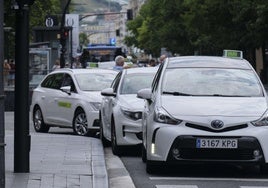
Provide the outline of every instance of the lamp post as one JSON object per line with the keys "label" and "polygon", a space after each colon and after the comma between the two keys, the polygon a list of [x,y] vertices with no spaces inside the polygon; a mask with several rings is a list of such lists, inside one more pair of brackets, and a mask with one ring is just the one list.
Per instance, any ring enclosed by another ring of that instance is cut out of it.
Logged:
{"label": "lamp post", "polygon": [[16,12],[16,25],[15,48],[15,60],[16,64],[15,81],[15,99],[14,122],[14,173],[28,173],[30,168],[29,166],[30,150],[30,146],[29,121],[29,71],[29,12],[29,8],[34,2],[34,0],[16,0],[16,6],[14,5]]}

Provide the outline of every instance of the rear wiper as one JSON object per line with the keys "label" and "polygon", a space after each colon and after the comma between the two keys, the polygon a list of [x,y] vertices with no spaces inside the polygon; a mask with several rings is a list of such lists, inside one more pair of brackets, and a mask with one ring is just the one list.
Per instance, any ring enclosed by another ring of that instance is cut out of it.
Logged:
{"label": "rear wiper", "polygon": [[168,94],[178,96],[192,96],[192,94],[185,93],[179,92],[175,92],[163,91],[163,94]]}

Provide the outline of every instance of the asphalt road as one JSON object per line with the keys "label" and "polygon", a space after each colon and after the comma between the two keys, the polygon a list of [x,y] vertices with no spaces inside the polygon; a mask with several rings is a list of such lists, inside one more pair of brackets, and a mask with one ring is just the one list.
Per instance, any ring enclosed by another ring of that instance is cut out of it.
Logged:
{"label": "asphalt road", "polygon": [[146,165],[142,161],[140,155],[133,155],[133,153],[120,156],[122,161],[129,173],[136,187],[137,188],[268,188],[268,175],[261,174],[258,167],[254,166],[243,167],[239,166],[229,165],[191,165],[169,166],[164,167],[158,169],[158,172],[152,175],[146,173]]}

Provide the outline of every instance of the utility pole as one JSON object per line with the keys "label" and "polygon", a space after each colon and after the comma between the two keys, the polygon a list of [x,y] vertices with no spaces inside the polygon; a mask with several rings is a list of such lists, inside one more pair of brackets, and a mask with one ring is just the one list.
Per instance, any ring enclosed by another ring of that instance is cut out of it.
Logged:
{"label": "utility pole", "polygon": [[67,37],[66,35],[67,31],[65,27],[65,19],[67,10],[71,1],[72,0],[68,0],[66,4],[66,0],[62,0],[63,5],[65,2],[65,6],[61,6],[64,7],[63,9],[61,22],[60,31],[60,38],[61,36],[60,41],[61,46],[60,63],[60,67],[63,68],[65,67],[65,59],[66,47],[66,43]]}
{"label": "utility pole", "polygon": [[[5,136],[4,117],[4,88],[3,73],[4,49],[4,31],[3,24],[0,24],[0,187],[5,187]],[[0,1],[0,23],[4,23],[4,1]]]}
{"label": "utility pole", "polygon": [[16,0],[17,4],[13,7],[16,9],[16,26],[15,49],[16,53],[15,54],[16,69],[15,76],[15,94],[14,127],[14,173],[28,173],[30,168],[29,158],[30,156],[30,143],[31,143],[29,131],[29,7],[33,4],[34,0]]}

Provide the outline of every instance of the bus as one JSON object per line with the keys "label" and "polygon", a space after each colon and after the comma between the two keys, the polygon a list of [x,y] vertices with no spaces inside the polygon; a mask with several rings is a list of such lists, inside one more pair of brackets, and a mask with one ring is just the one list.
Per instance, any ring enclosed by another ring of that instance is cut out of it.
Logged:
{"label": "bus", "polygon": [[125,56],[125,55],[122,51],[122,47],[117,46],[105,45],[90,45],[88,46],[83,48],[83,50],[87,50],[89,52],[90,58],[90,62],[88,62],[88,66],[91,67],[107,68],[111,68],[111,66],[114,66],[114,60],[117,55],[121,55]]}

